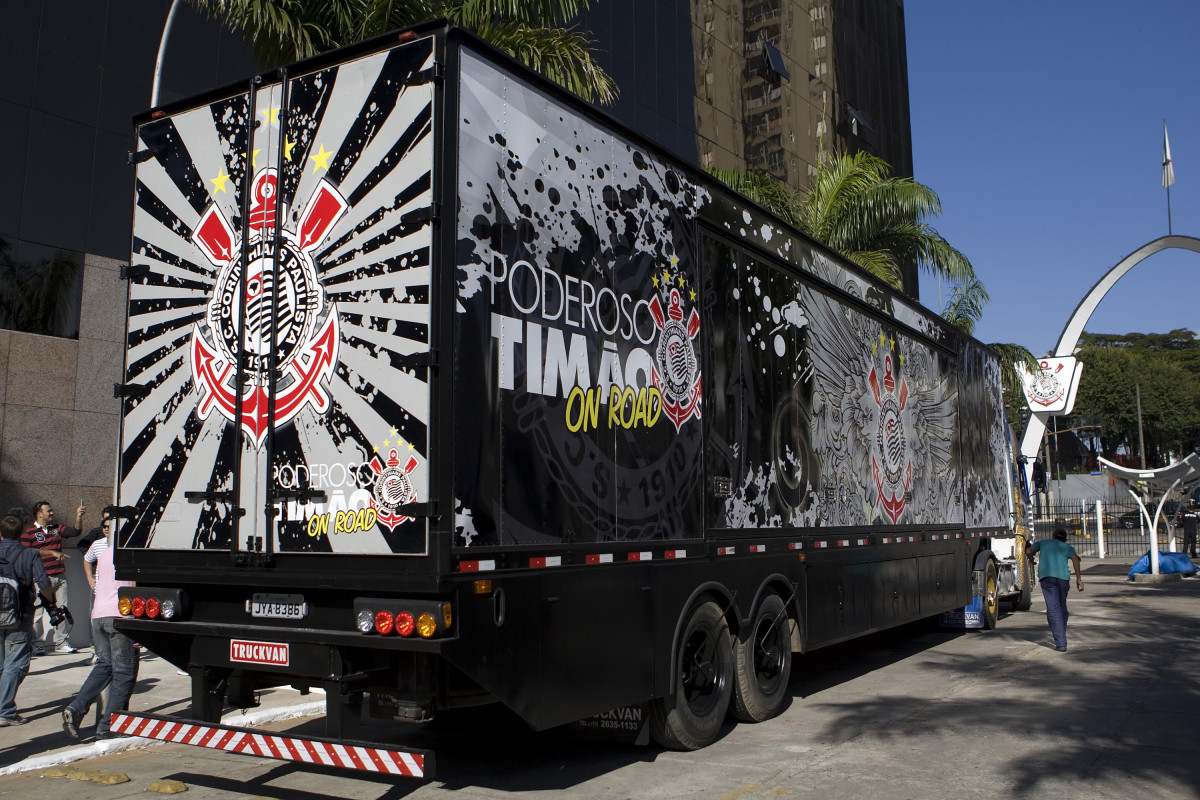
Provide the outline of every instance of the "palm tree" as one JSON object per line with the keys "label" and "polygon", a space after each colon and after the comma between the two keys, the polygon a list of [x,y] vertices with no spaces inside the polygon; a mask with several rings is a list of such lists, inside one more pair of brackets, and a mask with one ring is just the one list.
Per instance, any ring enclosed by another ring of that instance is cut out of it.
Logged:
{"label": "palm tree", "polygon": [[[943,319],[969,336],[973,336],[976,326],[990,297],[981,281],[973,275],[966,281],[955,284],[951,297],[941,312]],[[989,347],[1000,356],[1002,385],[1006,398],[1023,396],[1024,390],[1018,371],[1018,364],[1022,364],[1034,374],[1039,370],[1038,361],[1028,349],[1021,345],[1009,343],[988,343]],[[1022,399],[1015,407],[1024,404]]]}
{"label": "palm tree", "polygon": [[37,334],[76,337],[78,317],[72,322],[71,315],[73,311],[77,314],[79,263],[73,255],[59,251],[53,258],[41,260],[38,264],[17,261],[12,257],[12,244],[0,236],[0,327]]}
{"label": "palm tree", "polygon": [[592,58],[593,41],[584,31],[559,25],[587,9],[591,0],[322,0],[187,0],[190,4],[253,42],[260,57],[269,63],[293,61],[431,19],[444,18],[470,30],[498,48],[588,100],[610,104],[618,92],[615,82]]}
{"label": "palm tree", "polygon": [[[925,219],[941,214],[940,200],[932,189],[909,178],[894,178],[886,161],[867,153],[840,154],[818,168],[810,187],[797,193],[786,189],[764,175],[712,169],[715,176],[788,221],[813,238],[842,253],[847,258],[896,289],[901,287],[901,267],[911,264],[959,285],[974,278],[970,262],[961,252],[949,245]],[[764,185],[769,180],[775,188]]]}

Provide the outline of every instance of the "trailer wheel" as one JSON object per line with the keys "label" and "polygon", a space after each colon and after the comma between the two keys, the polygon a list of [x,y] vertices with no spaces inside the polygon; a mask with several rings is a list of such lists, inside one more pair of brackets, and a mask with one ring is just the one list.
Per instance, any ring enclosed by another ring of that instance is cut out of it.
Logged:
{"label": "trailer wheel", "polygon": [[732,707],[734,718],[746,722],[759,722],[778,714],[786,699],[792,659],[790,622],[783,602],[776,594],[769,594],[762,600],[745,641],[734,641],[734,660],[736,675]]}
{"label": "trailer wheel", "polygon": [[1030,609],[1032,605],[1032,588],[1033,584],[1032,573],[1032,561],[1027,557],[1022,559],[1021,566],[1021,583],[1019,596],[1015,604],[1016,610],[1022,611],[1026,611]]}
{"label": "trailer wheel", "polygon": [[985,572],[985,578],[982,615],[983,629],[990,630],[996,628],[998,619],[999,597],[997,574],[997,569],[994,561],[989,560]]}
{"label": "trailer wheel", "polygon": [[674,691],[669,695],[651,703],[650,728],[654,740],[663,747],[676,750],[695,750],[706,746],[716,738],[726,714],[733,685],[733,658],[728,623],[717,604],[707,601],[693,608],[681,632],[676,654]]}

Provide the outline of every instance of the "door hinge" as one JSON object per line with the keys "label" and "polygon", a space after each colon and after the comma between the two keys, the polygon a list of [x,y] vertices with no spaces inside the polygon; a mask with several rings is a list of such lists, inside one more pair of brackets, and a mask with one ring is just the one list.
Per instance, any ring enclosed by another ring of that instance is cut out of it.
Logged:
{"label": "door hinge", "polygon": [[151,270],[149,265],[143,264],[135,265],[123,265],[120,267],[119,276],[122,280],[135,280],[144,277],[149,274]]}
{"label": "door hinge", "polygon": [[431,67],[413,74],[404,81],[402,85],[406,87],[422,85],[430,83],[440,84],[443,78],[444,72],[443,66],[439,63],[434,63]]}
{"label": "door hinge", "polygon": [[126,384],[117,383],[113,385],[113,397],[120,399],[139,399],[147,395],[151,392],[151,387],[145,384],[132,383]]}

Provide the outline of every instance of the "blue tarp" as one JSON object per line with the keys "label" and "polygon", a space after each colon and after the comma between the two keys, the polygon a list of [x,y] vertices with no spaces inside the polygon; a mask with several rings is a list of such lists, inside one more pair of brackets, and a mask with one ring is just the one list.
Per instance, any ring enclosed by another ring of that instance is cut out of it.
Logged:
{"label": "blue tarp", "polygon": [[[1179,573],[1185,575],[1192,575],[1198,572],[1198,567],[1182,552],[1159,551],[1159,574]],[[1128,579],[1133,580],[1135,574],[1149,574],[1151,569],[1150,562],[1150,553],[1148,550],[1129,570]]]}

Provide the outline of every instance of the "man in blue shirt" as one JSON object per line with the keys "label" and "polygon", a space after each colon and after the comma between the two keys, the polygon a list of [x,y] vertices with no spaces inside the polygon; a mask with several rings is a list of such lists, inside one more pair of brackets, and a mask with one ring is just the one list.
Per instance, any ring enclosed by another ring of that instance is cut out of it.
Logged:
{"label": "man in blue shirt", "polygon": [[1068,616],[1067,599],[1070,588],[1070,577],[1069,564],[1074,570],[1077,590],[1082,592],[1084,587],[1080,567],[1080,559],[1074,548],[1067,544],[1067,531],[1061,527],[1054,530],[1052,539],[1033,542],[1026,550],[1027,557],[1031,560],[1036,552],[1042,555],[1037,569],[1046,605],[1048,622],[1053,635],[1056,650],[1062,652],[1067,650],[1066,628]]}
{"label": "man in blue shirt", "polygon": [[19,542],[23,526],[20,519],[10,515],[0,519],[0,559],[5,559],[4,574],[13,577],[18,585],[18,605],[19,619],[16,624],[0,631],[0,727],[22,725],[25,721],[16,711],[15,696],[28,671],[32,646],[35,591],[39,591],[44,601],[53,605],[54,595],[38,551],[24,546]]}

